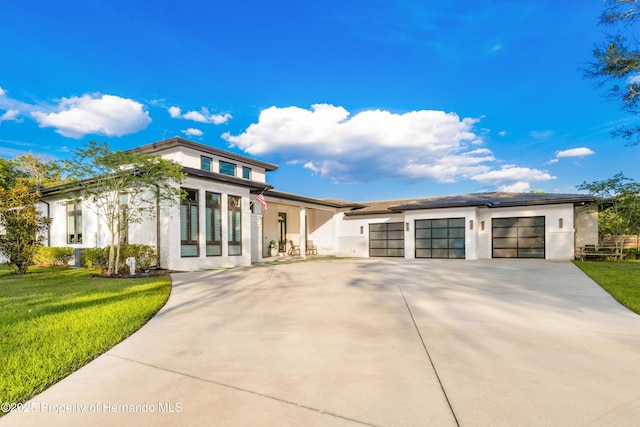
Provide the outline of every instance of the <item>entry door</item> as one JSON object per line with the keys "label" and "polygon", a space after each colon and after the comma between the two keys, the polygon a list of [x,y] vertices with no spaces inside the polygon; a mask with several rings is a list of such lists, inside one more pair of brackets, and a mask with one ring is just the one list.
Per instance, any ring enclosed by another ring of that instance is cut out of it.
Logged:
{"label": "entry door", "polygon": [[494,218],[492,221],[492,258],[545,258],[545,216],[531,217]]}
{"label": "entry door", "polygon": [[287,244],[286,237],[286,213],[278,212],[278,227],[279,235],[278,250],[282,253],[286,253],[286,242]]}

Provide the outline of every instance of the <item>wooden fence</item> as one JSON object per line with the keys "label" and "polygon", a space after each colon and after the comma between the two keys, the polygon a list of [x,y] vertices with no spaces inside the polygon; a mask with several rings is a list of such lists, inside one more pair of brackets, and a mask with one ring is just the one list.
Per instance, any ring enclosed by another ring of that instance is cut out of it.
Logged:
{"label": "wooden fence", "polygon": [[[640,236],[636,235],[627,235],[625,237],[624,244],[623,248],[636,248],[636,249],[640,248]],[[600,243],[601,246],[616,246],[614,236],[605,236]]]}

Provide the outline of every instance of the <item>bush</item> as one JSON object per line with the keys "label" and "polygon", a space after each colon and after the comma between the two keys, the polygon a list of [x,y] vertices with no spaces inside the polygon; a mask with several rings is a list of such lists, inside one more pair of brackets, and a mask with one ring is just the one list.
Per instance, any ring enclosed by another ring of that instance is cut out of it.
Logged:
{"label": "bush", "polygon": [[70,247],[52,247],[47,246],[43,247],[39,247],[34,256],[34,262],[39,265],[56,267],[63,266],[67,266],[74,256],[74,249]]}
{"label": "bush", "polygon": [[108,261],[109,247],[105,248],[85,248],[81,250],[81,266],[91,269],[95,268],[106,269],[108,268]]}
{"label": "bush", "polygon": [[[156,251],[154,246],[138,244],[125,244],[120,246],[120,254],[118,266],[118,272],[127,272],[129,268],[126,263],[127,257],[134,257],[136,260],[136,271],[140,272],[147,270],[156,263]],[[88,268],[100,268],[104,270],[108,269],[109,251],[109,246],[102,248],[89,248],[81,250],[81,265]]]}
{"label": "bush", "polygon": [[629,248],[621,250],[625,255],[626,253],[626,259],[639,259],[640,253],[640,251],[636,248]]}
{"label": "bush", "polygon": [[127,244],[125,245],[121,245],[120,251],[119,268],[118,266],[119,271],[123,271],[129,267],[125,264],[128,257],[134,257],[136,261],[136,270],[139,272],[148,270],[153,265],[156,263],[156,250],[154,246],[138,244]]}

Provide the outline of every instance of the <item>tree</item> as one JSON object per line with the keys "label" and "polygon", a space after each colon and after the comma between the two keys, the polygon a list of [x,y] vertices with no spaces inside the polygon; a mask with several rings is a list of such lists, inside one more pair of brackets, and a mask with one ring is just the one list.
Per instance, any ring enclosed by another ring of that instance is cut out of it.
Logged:
{"label": "tree", "polygon": [[56,161],[41,155],[35,155],[29,151],[29,154],[14,158],[14,162],[17,166],[28,178],[36,188],[57,185],[63,182],[61,175],[62,169],[60,164]]}
{"label": "tree", "polygon": [[42,246],[42,240],[48,224],[48,219],[42,216],[37,206],[40,194],[26,178],[18,177],[11,187],[0,187],[0,229],[3,233],[0,237],[0,251],[7,259],[9,264],[17,274],[21,275],[26,273],[29,266],[33,263],[33,259],[38,247]]}
{"label": "tree", "polygon": [[68,174],[69,188],[73,188],[80,199],[88,201],[87,207],[92,210],[105,221],[110,236],[108,274],[117,274],[120,251],[121,237],[130,223],[139,223],[146,218],[155,218],[157,205],[169,206],[178,202],[180,197],[179,185],[184,178],[181,166],[174,162],[157,156],[135,152],[112,151],[107,143],[91,141],[86,147],[75,150],[73,158],[64,162],[64,169]]}
{"label": "tree", "polygon": [[622,173],[617,173],[613,178],[589,183],[585,182],[576,188],[587,191],[596,198],[592,206],[598,210],[599,237],[610,236],[614,237],[616,248],[622,248],[627,235],[640,234],[640,184],[629,178],[625,177]]}
{"label": "tree", "polygon": [[[595,48],[593,54],[595,62],[590,63],[585,71],[585,77],[598,80],[598,86],[609,86],[610,96],[620,101],[623,109],[634,115],[639,114],[638,106],[640,91],[640,46],[634,35],[634,26],[640,19],[640,0],[604,0],[605,10],[600,18],[600,24],[605,26],[616,27],[617,32],[605,35],[605,40],[601,45]],[[619,127],[613,132],[613,136],[626,138],[631,146],[640,144],[640,125],[627,127]]]}

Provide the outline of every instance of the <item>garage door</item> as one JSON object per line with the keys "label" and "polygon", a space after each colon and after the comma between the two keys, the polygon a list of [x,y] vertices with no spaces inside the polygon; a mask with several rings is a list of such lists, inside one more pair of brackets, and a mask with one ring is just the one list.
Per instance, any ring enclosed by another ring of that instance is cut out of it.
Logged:
{"label": "garage door", "polygon": [[545,216],[531,217],[494,218],[492,221],[492,258],[545,258]]}
{"label": "garage door", "polygon": [[437,219],[415,220],[415,228],[416,258],[465,258],[465,218],[447,218],[445,219]]}
{"label": "garage door", "polygon": [[404,223],[399,222],[397,223],[389,223],[369,224],[369,257],[404,257]]}

